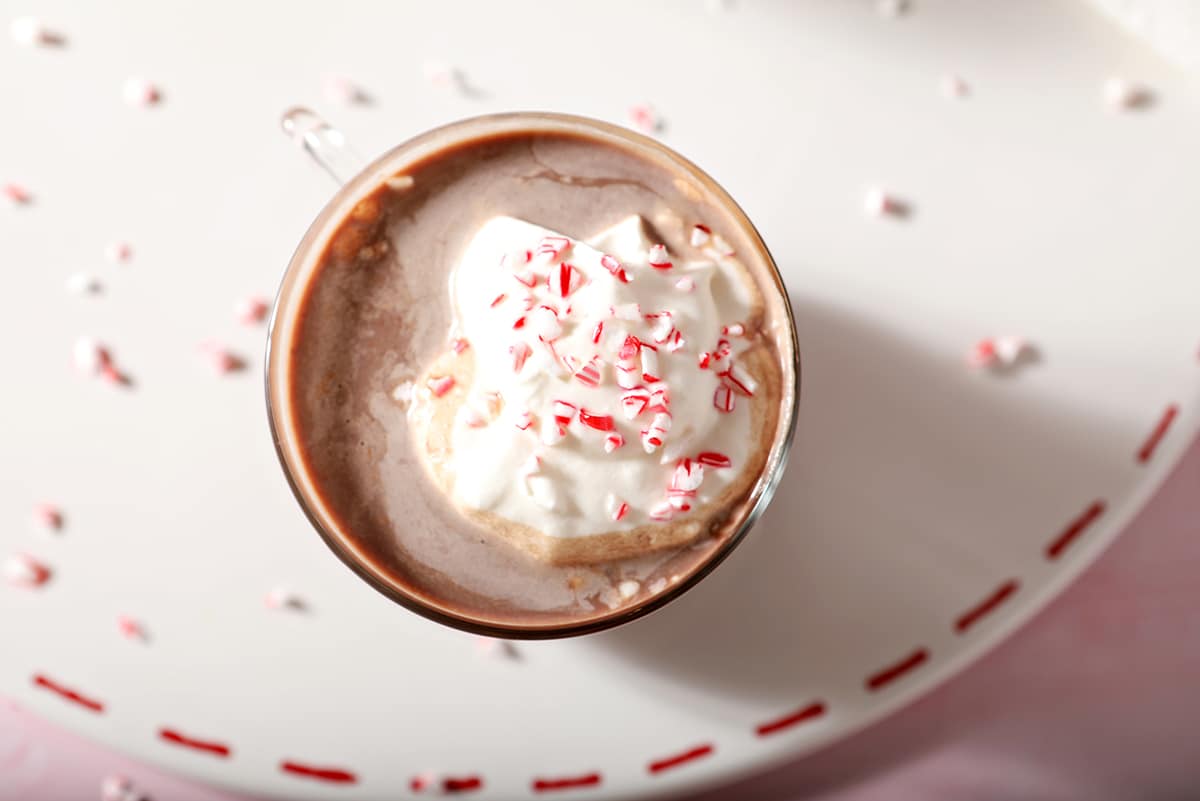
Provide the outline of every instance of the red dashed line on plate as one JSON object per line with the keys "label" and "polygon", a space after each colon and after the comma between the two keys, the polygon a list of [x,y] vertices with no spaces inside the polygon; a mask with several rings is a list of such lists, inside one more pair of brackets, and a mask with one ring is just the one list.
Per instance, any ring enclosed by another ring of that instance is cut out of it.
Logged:
{"label": "red dashed line on plate", "polygon": [[358,782],[355,774],[344,769],[324,767],[316,767],[292,761],[283,761],[279,768],[285,773],[325,782],[341,784],[352,784]]}
{"label": "red dashed line on plate", "polygon": [[986,598],[962,614],[955,622],[955,630],[959,633],[963,633],[984,617],[996,609],[1017,591],[1019,584],[1016,579],[1010,579],[1002,584]]}
{"label": "red dashed line on plate", "polygon": [[481,777],[477,776],[468,776],[466,777],[449,777],[442,780],[441,785],[442,792],[449,794],[469,792],[483,788],[483,781]]}
{"label": "red dashed line on plate", "polygon": [[813,720],[823,716],[827,710],[823,702],[816,702],[779,718],[761,724],[756,727],[756,735],[763,737],[791,728],[805,722]]}
{"label": "red dashed line on plate", "polygon": [[678,754],[660,759],[652,762],[648,765],[648,771],[653,775],[711,755],[716,750],[712,744],[703,744]]}
{"label": "red dashed line on plate", "polygon": [[1045,554],[1047,558],[1052,560],[1057,558],[1096,520],[1102,515],[1106,507],[1104,500],[1096,500],[1078,517],[1071,522],[1045,549]]}
{"label": "red dashed line on plate", "polygon": [[532,783],[532,790],[537,793],[588,787],[600,786],[602,780],[601,773],[591,773],[574,777],[556,778],[535,778]]}
{"label": "red dashed line on plate", "polygon": [[159,738],[171,744],[215,755],[227,759],[231,754],[231,748],[222,742],[201,740],[187,736],[173,729],[163,728],[159,730]]}
{"label": "red dashed line on plate", "polygon": [[1150,460],[1156,448],[1167,432],[1170,426],[1179,413],[1179,406],[1171,403],[1164,411],[1157,424],[1137,453],[1137,462],[1144,464]]}
{"label": "red dashed line on plate", "polygon": [[876,691],[881,689],[927,662],[930,656],[929,651],[924,648],[919,648],[903,659],[891,665],[868,677],[866,681],[866,688],[871,691]]}
{"label": "red dashed line on plate", "polygon": [[41,674],[36,674],[33,678],[34,685],[52,692],[65,699],[96,713],[103,713],[105,707],[103,702],[83,695],[52,680]]}

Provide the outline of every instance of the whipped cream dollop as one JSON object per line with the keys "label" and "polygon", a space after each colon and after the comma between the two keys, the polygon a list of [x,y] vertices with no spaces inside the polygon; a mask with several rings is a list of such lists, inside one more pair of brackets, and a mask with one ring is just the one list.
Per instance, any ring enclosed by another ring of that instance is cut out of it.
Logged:
{"label": "whipped cream dollop", "polygon": [[[751,427],[756,378],[737,362],[754,296],[744,277],[726,265],[702,225],[693,230],[691,260],[652,241],[641,218],[634,216],[584,242],[521,220],[502,216],[491,219],[475,234],[450,277],[456,320],[452,347],[471,350],[474,369],[451,428],[446,473],[455,502],[517,522],[556,538],[618,532],[687,515],[713,499],[733,480],[758,442]],[[427,382],[435,397],[449,391],[454,380],[434,375]]]}

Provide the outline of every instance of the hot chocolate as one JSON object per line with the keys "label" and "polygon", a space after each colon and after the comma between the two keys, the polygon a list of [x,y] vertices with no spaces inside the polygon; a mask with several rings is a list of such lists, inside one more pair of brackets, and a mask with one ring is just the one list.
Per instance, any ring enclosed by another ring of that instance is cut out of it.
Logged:
{"label": "hot chocolate", "polygon": [[274,422],[298,490],[339,551],[374,582],[427,604],[447,617],[520,633],[608,618],[668,590],[723,552],[761,495],[764,475],[774,473],[790,423],[796,376],[790,319],[769,257],[736,207],[686,165],[617,138],[531,125],[454,138],[392,164],[341,217],[329,221],[288,314]]}

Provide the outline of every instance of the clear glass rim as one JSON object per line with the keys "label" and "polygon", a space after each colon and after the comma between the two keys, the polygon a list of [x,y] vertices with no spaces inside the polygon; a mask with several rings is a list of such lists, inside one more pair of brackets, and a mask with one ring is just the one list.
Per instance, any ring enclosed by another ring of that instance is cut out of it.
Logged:
{"label": "clear glass rim", "polygon": [[[496,638],[534,640],[567,638],[598,632],[631,622],[674,601],[714,571],[740,544],[764,512],[779,486],[794,439],[801,386],[800,352],[791,301],[775,261],[753,222],[723,187],[699,167],[659,141],[628,129],[586,117],[551,112],[523,111],[469,117],[428,130],[387,150],[337,190],[318,214],[298,244],[281,279],[269,319],[264,362],[264,378],[267,414],[273,445],[291,491],[311,525],[334,554],[360,578],[390,600],[430,620],[474,634]],[[442,607],[380,576],[348,541],[334,532],[314,507],[315,502],[304,489],[295,473],[305,470],[302,460],[290,451],[278,406],[286,392],[286,382],[277,379],[287,355],[278,353],[281,306],[305,285],[298,280],[313,257],[313,252],[335,213],[378,185],[388,166],[408,154],[410,160],[425,147],[441,148],[455,141],[490,133],[529,129],[550,131],[585,132],[648,151],[682,169],[718,198],[759,252],[773,282],[787,325],[786,338],[791,350],[789,361],[794,378],[789,387],[785,375],[776,432],[762,476],[751,491],[754,501],[738,525],[709,558],[678,583],[637,604],[581,621],[526,625],[510,625],[463,615]]]}

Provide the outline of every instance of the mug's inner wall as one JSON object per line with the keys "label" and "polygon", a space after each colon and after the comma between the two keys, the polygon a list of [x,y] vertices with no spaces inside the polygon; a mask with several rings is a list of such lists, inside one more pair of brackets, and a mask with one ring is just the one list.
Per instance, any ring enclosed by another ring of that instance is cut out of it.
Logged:
{"label": "mug's inner wall", "polygon": [[[413,379],[446,346],[450,314],[447,277],[461,249],[484,219],[505,213],[584,238],[632,214],[665,223],[658,232],[673,252],[685,252],[685,227],[672,227],[670,218],[705,222],[730,240],[764,298],[766,325],[776,358],[783,413],[772,414],[762,442],[775,461],[791,417],[795,379],[790,319],[777,288],[777,277],[756,235],[719,189],[663,153],[617,135],[551,118],[547,121],[523,120],[482,130],[468,122],[415,140],[379,161],[368,178],[353,182],[314,225],[293,261],[280,296],[273,335],[269,392],[280,449],[300,495],[336,550],[383,589],[426,603],[453,617],[513,628],[569,625],[610,613],[580,600],[580,588],[630,577],[645,581],[660,577],[681,583],[726,544],[723,538],[695,548],[587,568],[562,568],[540,564],[467,522],[431,483],[413,451],[404,411],[390,396],[396,384]],[[758,489],[730,516],[730,533],[757,499]],[[397,173],[412,179],[412,187],[390,188],[382,180]]]}

